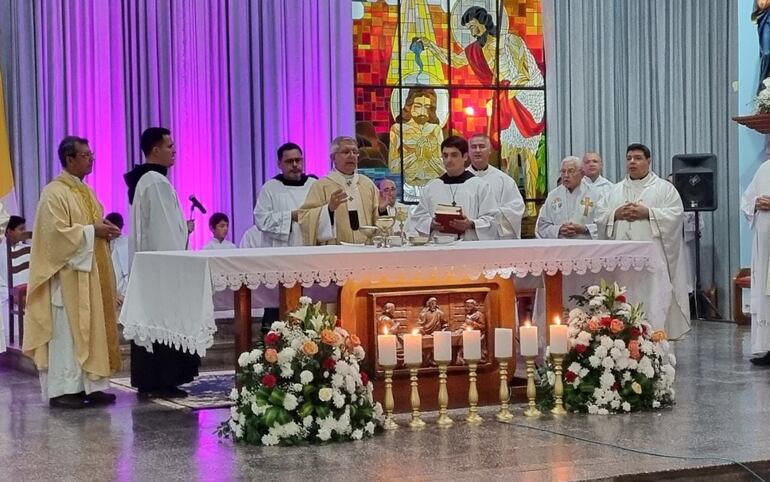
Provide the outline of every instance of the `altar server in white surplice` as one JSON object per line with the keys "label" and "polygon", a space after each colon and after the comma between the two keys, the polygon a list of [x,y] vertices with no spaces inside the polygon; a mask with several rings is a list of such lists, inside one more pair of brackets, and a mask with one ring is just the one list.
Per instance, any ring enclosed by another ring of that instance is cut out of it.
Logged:
{"label": "altar server in white surplice", "polygon": [[669,339],[678,339],[690,329],[689,298],[687,288],[687,272],[683,247],[682,227],[683,223],[683,206],[680,196],[672,184],[659,177],[650,170],[651,156],[648,148],[640,144],[630,144],[627,149],[627,175],[624,180],[614,185],[600,201],[596,216],[600,235],[609,239],[626,240],[653,241],[661,256],[666,262],[673,293],[666,317],[665,326]]}
{"label": "altar server in white surplice", "polygon": [[309,176],[304,173],[304,161],[302,149],[296,144],[289,142],[280,146],[277,153],[278,159],[278,166],[281,173],[266,183],[260,191],[254,211],[255,224],[262,233],[262,247],[287,246],[303,246],[303,239],[301,230],[297,221],[299,208],[304,202],[311,187],[316,181],[315,176]]}
{"label": "altar server in white surplice", "polygon": [[258,248],[262,246],[262,241],[263,237],[262,232],[257,228],[259,227],[253,225],[244,233],[239,244],[239,248],[246,249],[254,248]]}
{"label": "altar server in white surplice", "polygon": [[468,170],[475,175],[485,181],[490,185],[492,195],[496,202],[498,210],[496,217],[498,235],[499,239],[520,239],[521,221],[524,211],[524,202],[518,187],[513,178],[488,163],[492,151],[490,138],[483,134],[474,134],[469,141],[469,155],[471,164]]}
{"label": "altar server in white surplice", "polygon": [[770,265],[770,159],[759,167],[753,179],[744,193],[741,200],[741,209],[748,222],[753,234],[752,243],[751,282],[750,300],[751,306],[751,353],[760,356],[750,359],[753,364],[763,366],[770,366],[770,292],[768,284],[768,269]]}
{"label": "altar server in white surplice", "polygon": [[462,208],[462,217],[448,222],[451,230],[463,233],[462,238],[467,241],[474,240],[490,240],[497,239],[498,233],[494,222],[497,211],[497,205],[487,182],[464,169],[468,158],[468,142],[460,136],[450,136],[441,143],[442,158],[446,172],[440,177],[429,182],[423,189],[420,201],[412,216],[410,224],[412,228],[407,230],[427,234],[441,233],[442,224],[436,222],[435,215],[439,204]]}
{"label": "altar server in white surplice", "polygon": [[237,249],[237,246],[232,242],[226,239],[229,231],[229,219],[227,215],[220,212],[216,212],[209,218],[209,229],[211,230],[213,237],[203,246],[202,250],[231,249]]}
{"label": "altar server in white surplice", "polygon": [[603,161],[598,152],[589,151],[584,154],[582,161],[582,165],[583,177],[582,182],[590,186],[599,197],[604,196],[611,188],[614,184],[607,179],[602,175],[603,171]]}
{"label": "altar server in white surplice", "polygon": [[573,156],[568,156],[561,162],[561,184],[549,193],[546,200],[541,209],[536,224],[536,237],[544,238],[596,239],[598,235],[598,230],[595,222],[594,211],[600,196],[586,183],[581,182],[583,177],[580,158]]}
{"label": "altar server in white surplice", "polygon": [[111,212],[104,217],[121,230],[121,235],[110,241],[110,247],[112,263],[115,276],[117,295],[118,307],[122,306],[128,283],[128,276],[130,267],[128,263],[128,238],[122,232],[124,225],[124,220],[122,214],[115,212]]}

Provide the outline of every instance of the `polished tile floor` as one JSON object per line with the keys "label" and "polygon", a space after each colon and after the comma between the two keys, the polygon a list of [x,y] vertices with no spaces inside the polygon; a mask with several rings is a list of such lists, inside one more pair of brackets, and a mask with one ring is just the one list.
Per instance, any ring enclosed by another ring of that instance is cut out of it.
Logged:
{"label": "polished tile floor", "polygon": [[[404,428],[366,441],[317,447],[287,448],[252,448],[219,441],[213,431],[227,416],[227,410],[192,412],[170,409],[150,402],[138,401],[133,393],[118,391],[118,404],[108,409],[91,409],[74,412],[51,410],[40,400],[36,377],[0,367],[0,481],[75,481],[130,480],[134,481],[245,480],[514,480],[531,481],[600,479],[632,474],[654,474],[652,480],[666,480],[674,475],[662,471],[726,464],[719,460],[679,460],[627,452],[618,447],[685,456],[730,458],[745,462],[770,460],[770,369],[753,368],[747,361],[748,329],[729,324],[702,322],[675,349],[679,361],[677,383],[678,404],[674,408],[655,413],[608,416],[569,415],[562,418],[524,419],[518,406],[514,426],[494,423],[490,411],[481,411],[489,420],[474,428],[461,423],[445,431],[432,426],[417,433]],[[543,431],[558,432],[611,444],[605,447]],[[727,480],[752,480],[737,468]],[[715,476],[693,471],[691,479],[709,480]]]}

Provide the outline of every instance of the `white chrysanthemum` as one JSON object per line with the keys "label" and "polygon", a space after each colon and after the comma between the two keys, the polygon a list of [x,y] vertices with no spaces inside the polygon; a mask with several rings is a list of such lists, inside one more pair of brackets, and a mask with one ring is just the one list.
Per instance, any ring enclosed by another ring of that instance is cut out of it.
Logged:
{"label": "white chrysanthemum", "polygon": [[359,345],[359,346],[354,347],[353,352],[354,357],[359,361],[360,361],[364,360],[365,356],[365,351],[363,347]]}
{"label": "white chrysanthemum", "polygon": [[255,374],[259,375],[263,373],[264,369],[263,364],[259,363],[258,363],[254,365],[254,370]]}
{"label": "white chrysanthemum", "polygon": [[300,373],[300,379],[301,383],[306,385],[313,381],[313,374],[311,371],[305,370]]}
{"label": "white chrysanthemum", "polygon": [[587,407],[589,415],[590,414],[597,414],[598,412],[598,408],[597,406],[592,404],[588,404]]}
{"label": "white chrysanthemum", "polygon": [[328,441],[331,437],[331,428],[324,426],[318,430],[318,435],[317,433],[318,438],[322,441]]}
{"label": "white chrysanthemum", "polygon": [[616,360],[615,364],[615,368],[618,370],[624,370],[628,368],[629,360],[628,356],[624,355],[622,355],[620,359]]}
{"label": "white chrysanthemum", "polygon": [[568,370],[576,374],[579,374],[581,369],[581,365],[579,363],[575,362],[574,362],[569,365]]}
{"label": "white chrysanthemum", "polygon": [[580,320],[586,317],[586,316],[582,309],[578,308],[573,308],[569,313],[568,318],[571,320]]}
{"label": "white chrysanthemum", "polygon": [[374,433],[375,427],[374,423],[370,421],[365,425],[364,430],[370,435],[372,435]]}
{"label": "white chrysanthemum", "polygon": [[383,408],[380,402],[377,402],[374,406],[374,412],[376,417],[382,417],[384,412],[383,413]]}
{"label": "white chrysanthemum", "polygon": [[635,370],[639,369],[638,368],[638,364],[637,360],[633,359],[629,359],[628,362],[628,369]]}
{"label": "white chrysanthemum", "polygon": [[619,409],[621,404],[620,400],[616,399],[613,399],[610,403],[611,408],[615,410]]}
{"label": "white chrysanthemum", "polygon": [[623,411],[628,412],[630,412],[631,408],[630,403],[628,402],[623,402],[621,406]]}
{"label": "white chrysanthemum", "polygon": [[586,377],[589,373],[589,369],[584,367],[582,368],[581,368],[578,374],[580,378],[582,378]]}
{"label": "white chrysanthemum", "polygon": [[323,377],[325,378],[329,378],[330,374],[329,371],[324,371],[323,373]]}
{"label": "white chrysanthemum", "polygon": [[291,388],[293,389],[293,391],[298,393],[302,391],[303,389],[303,384],[301,383],[294,383]]}
{"label": "white chrysanthemum", "polygon": [[626,371],[624,371],[622,377],[622,383],[624,383],[624,384],[632,379],[630,372]]}
{"label": "white chrysanthemum", "polygon": [[278,364],[283,365],[290,364],[296,355],[296,351],[290,347],[286,347],[278,353]]}
{"label": "white chrysanthemum", "polygon": [[[345,387],[348,393],[351,394],[355,393],[356,387],[356,382],[354,377],[349,375],[345,377]],[[357,377],[360,382],[360,377],[361,376]]]}
{"label": "white chrysanthemum", "polygon": [[601,359],[597,356],[595,355],[591,355],[588,359],[588,361],[589,365],[593,368],[597,368],[601,363]]}
{"label": "white chrysanthemum", "polygon": [[250,356],[248,352],[244,352],[240,354],[238,359],[238,363],[240,367],[245,367],[249,365],[250,360]]}
{"label": "white chrysanthemum", "polygon": [[594,297],[596,298],[592,298],[589,302],[589,306],[597,308],[603,305],[603,300],[598,297]]}
{"label": "white chrysanthemum", "polygon": [[645,354],[647,355],[651,355],[653,353],[654,349],[653,344],[651,341],[642,339],[640,343],[640,351]]}
{"label": "white chrysanthemum", "polygon": [[287,327],[286,326],[285,322],[279,321],[277,321],[272,323],[270,331],[273,331],[278,332],[283,330]]}
{"label": "white chrysanthemum", "polygon": [[548,371],[547,374],[547,381],[550,386],[554,386],[555,382],[555,373],[551,371]]}
{"label": "white chrysanthemum", "polygon": [[626,346],[623,340],[619,339],[615,339],[613,343],[614,347],[620,350],[624,349]]}
{"label": "white chrysanthemum", "polygon": [[670,378],[673,382],[673,380],[675,376],[675,370],[672,365],[668,364],[661,366],[661,370],[664,375],[668,378]]}
{"label": "white chrysanthemum", "polygon": [[609,353],[611,357],[615,360],[621,359],[622,355],[622,351],[616,346],[611,349]]}
{"label": "white chrysanthemum", "polygon": [[363,432],[361,429],[357,429],[353,431],[351,435],[351,438],[355,440],[361,440],[363,436]]}
{"label": "white chrysanthemum", "polygon": [[609,413],[609,411],[605,408],[599,408],[597,412],[598,415],[608,415]]}
{"label": "white chrysanthemum", "polygon": [[230,400],[235,401],[239,398],[239,393],[237,389],[235,388],[234,387],[231,391],[229,396]]}
{"label": "white chrysanthemum", "polygon": [[324,387],[319,390],[318,395],[320,400],[324,402],[328,402],[332,397],[334,392],[332,389],[328,387]]}
{"label": "white chrysanthemum", "polygon": [[293,377],[294,373],[293,369],[289,366],[285,366],[281,368],[280,378],[289,379]]}
{"label": "white chrysanthemum", "polygon": [[653,400],[652,405],[653,408],[659,408],[661,404],[660,403],[658,400]]}
{"label": "white chrysanthemum", "polygon": [[307,415],[302,421],[302,423],[303,427],[308,428],[312,425],[313,421],[313,419],[312,415]]}
{"label": "white chrysanthemum", "polygon": [[615,378],[611,371],[607,370],[609,371],[604,371],[600,377],[600,386],[605,390],[609,390],[615,382]]}
{"label": "white chrysanthemum", "polygon": [[283,408],[289,411],[292,411],[296,409],[298,405],[298,401],[296,396],[292,394],[286,394],[283,401]]}
{"label": "white chrysanthemum", "polygon": [[599,345],[595,350],[594,355],[597,357],[601,360],[602,360],[607,357],[608,353],[608,349],[606,347]]}
{"label": "white chrysanthemum", "polygon": [[592,338],[592,334],[586,331],[581,331],[577,336],[577,340],[579,344],[588,345],[590,342]]}
{"label": "white chrysanthemum", "polygon": [[333,403],[336,408],[342,408],[345,404],[345,399],[343,395],[339,392],[335,391],[332,398],[333,398]]}
{"label": "white chrysanthemum", "polygon": [[331,381],[332,387],[337,388],[341,387],[344,383],[344,377],[338,370],[338,372],[333,375],[332,374]]}
{"label": "white chrysanthemum", "polygon": [[612,357],[608,356],[603,359],[601,364],[603,368],[610,370],[614,368],[615,367],[615,363]]}
{"label": "white chrysanthemum", "polygon": [[596,285],[592,285],[587,288],[586,293],[590,296],[594,296],[598,295],[601,291],[600,287]]}
{"label": "white chrysanthemum", "polygon": [[600,339],[600,343],[601,347],[606,349],[609,350],[614,344],[614,343],[613,339],[606,335],[602,335]]}
{"label": "white chrysanthemum", "polygon": [[307,296],[301,296],[299,299],[299,303],[302,305],[308,305],[312,303],[312,298],[311,298]]}

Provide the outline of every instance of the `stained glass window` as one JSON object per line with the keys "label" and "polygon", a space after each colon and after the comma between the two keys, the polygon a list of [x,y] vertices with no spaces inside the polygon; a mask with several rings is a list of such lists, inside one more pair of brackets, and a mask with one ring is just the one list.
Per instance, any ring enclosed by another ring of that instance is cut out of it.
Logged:
{"label": "stained glass window", "polygon": [[[401,199],[406,202],[418,202],[421,187],[444,172],[438,144],[447,136],[455,134],[467,137],[480,133],[489,135],[493,146],[492,164],[514,176],[527,200],[541,199],[545,194],[545,81],[541,0],[353,0],[357,136],[361,145],[372,151],[360,167],[373,179],[388,177],[396,181]],[[534,205],[528,202],[528,212],[534,212]]]}

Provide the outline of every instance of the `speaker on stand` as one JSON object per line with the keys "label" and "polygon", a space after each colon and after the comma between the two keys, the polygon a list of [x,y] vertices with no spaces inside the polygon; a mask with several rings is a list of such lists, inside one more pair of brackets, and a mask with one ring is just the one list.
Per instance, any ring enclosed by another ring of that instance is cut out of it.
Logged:
{"label": "speaker on stand", "polygon": [[707,211],[715,211],[717,207],[716,187],[717,183],[717,160],[715,155],[710,153],[704,154],[682,154],[673,156],[672,160],[673,172],[673,184],[679,193],[683,203],[685,212],[694,212],[695,232],[695,280],[694,295],[695,318],[699,320],[706,320],[703,309],[704,305],[709,306],[721,321],[723,317],[711,300],[704,292],[701,287],[700,240],[701,236],[700,223],[700,212]]}

